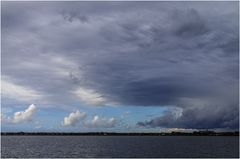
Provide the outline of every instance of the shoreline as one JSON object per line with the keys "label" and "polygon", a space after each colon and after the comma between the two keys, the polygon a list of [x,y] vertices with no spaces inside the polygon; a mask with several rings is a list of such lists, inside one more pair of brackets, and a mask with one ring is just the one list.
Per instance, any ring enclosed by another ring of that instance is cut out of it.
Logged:
{"label": "shoreline", "polygon": [[1,136],[239,136],[239,132],[212,132],[204,131],[200,131],[198,132],[188,133],[180,132],[162,133],[124,133],[106,132],[80,132],[82,133],[76,132],[1,132]]}

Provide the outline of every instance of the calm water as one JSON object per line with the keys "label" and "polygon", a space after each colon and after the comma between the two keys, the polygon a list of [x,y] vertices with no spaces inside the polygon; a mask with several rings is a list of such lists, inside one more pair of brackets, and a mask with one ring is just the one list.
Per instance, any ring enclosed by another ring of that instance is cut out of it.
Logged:
{"label": "calm water", "polygon": [[214,137],[206,136],[204,137],[198,136],[136,136],[67,136],[2,136],[1,139],[2,157],[18,157],[25,158],[30,157],[34,158],[49,157],[110,157],[238,157],[239,155],[238,151],[239,147],[238,141],[238,137]]}

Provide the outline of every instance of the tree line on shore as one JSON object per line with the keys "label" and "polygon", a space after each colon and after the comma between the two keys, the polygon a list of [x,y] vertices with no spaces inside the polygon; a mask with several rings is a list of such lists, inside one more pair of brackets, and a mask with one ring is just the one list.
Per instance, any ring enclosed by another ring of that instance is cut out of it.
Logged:
{"label": "tree line on shore", "polygon": [[126,132],[120,133],[122,132],[1,132],[2,137],[3,136],[14,135],[25,135],[27,136],[34,135],[38,136],[37,135],[41,136],[41,135],[60,136],[239,136],[239,132],[238,131],[232,132],[223,132],[207,131],[203,131],[185,132],[179,132],[173,131],[175,132],[168,132],[170,133],[165,132],[153,133],[155,132],[150,133],[149,131],[148,133],[142,132]]}

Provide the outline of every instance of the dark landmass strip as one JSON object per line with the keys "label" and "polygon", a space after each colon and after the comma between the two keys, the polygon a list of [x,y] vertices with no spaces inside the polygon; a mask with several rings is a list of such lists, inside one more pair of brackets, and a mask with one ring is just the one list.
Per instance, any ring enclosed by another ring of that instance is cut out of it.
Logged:
{"label": "dark landmass strip", "polygon": [[195,131],[190,133],[188,132],[173,132],[167,133],[163,132],[157,133],[126,133],[108,132],[1,132],[2,137],[3,136],[18,135],[31,136],[29,135],[40,136],[239,136],[239,132],[238,131],[232,132],[223,132],[205,131]]}

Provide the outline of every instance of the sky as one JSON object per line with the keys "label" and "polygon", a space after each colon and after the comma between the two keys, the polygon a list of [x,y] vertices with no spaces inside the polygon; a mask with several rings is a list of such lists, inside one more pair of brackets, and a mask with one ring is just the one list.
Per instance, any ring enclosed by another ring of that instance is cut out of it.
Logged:
{"label": "sky", "polygon": [[1,25],[1,131],[50,131],[73,132],[105,131],[120,132],[136,132],[189,131],[206,129],[226,131],[238,130],[239,126],[239,30],[239,7],[238,2],[193,2],[188,1],[184,2],[2,2]]}

